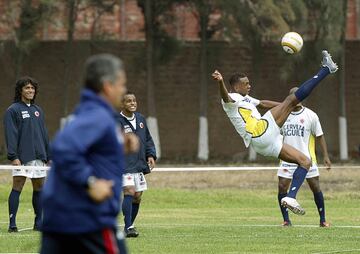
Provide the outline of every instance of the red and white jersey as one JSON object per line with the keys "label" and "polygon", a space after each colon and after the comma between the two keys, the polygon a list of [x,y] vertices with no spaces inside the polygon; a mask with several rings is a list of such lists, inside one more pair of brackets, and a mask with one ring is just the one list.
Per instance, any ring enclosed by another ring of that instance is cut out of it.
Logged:
{"label": "red and white jersey", "polygon": [[239,135],[243,138],[246,147],[248,147],[251,141],[252,135],[252,129],[257,122],[261,118],[261,114],[258,111],[256,107],[260,102],[260,101],[247,95],[243,96],[237,93],[229,93],[229,96],[235,101],[233,102],[225,103],[221,100],[223,108]]}
{"label": "red and white jersey", "polygon": [[[301,110],[291,113],[282,127],[281,132],[284,138],[284,143],[288,144],[305,154],[305,155],[312,160],[313,166],[316,167],[317,163],[315,149],[315,138],[323,135],[322,128],[317,114],[308,108],[302,106]],[[280,161],[280,167],[285,168],[290,168],[297,167],[296,164]]]}

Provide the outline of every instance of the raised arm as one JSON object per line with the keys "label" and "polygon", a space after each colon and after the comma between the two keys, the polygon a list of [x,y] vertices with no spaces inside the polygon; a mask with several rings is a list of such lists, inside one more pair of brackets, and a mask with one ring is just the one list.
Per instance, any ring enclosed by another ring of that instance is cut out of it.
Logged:
{"label": "raised arm", "polygon": [[212,76],[214,80],[218,81],[220,94],[222,99],[225,103],[234,102],[235,102],[229,95],[226,87],[222,76],[220,72],[217,70],[216,69],[212,75]]}
{"label": "raised arm", "polygon": [[278,105],[280,105],[280,102],[278,102],[267,100],[261,100],[259,105],[257,106],[262,108],[265,109],[270,109]]}
{"label": "raised arm", "polygon": [[324,159],[324,163],[326,167],[327,170],[330,170],[331,166],[331,162],[328,154],[326,141],[324,135],[320,135],[322,136],[316,137],[316,139],[319,143],[323,154]]}

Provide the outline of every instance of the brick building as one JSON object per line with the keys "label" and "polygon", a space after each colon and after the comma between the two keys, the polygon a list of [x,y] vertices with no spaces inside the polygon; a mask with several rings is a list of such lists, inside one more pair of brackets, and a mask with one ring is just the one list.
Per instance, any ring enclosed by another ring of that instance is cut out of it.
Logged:
{"label": "brick building", "polygon": [[[37,101],[45,110],[51,136],[58,129],[60,119],[63,115],[64,100],[68,100],[71,109],[77,101],[81,85],[81,69],[84,59],[91,54],[101,52],[110,52],[121,56],[127,64],[128,86],[138,95],[140,111],[146,115],[146,87],[145,80],[146,74],[142,66],[141,52],[144,47],[144,17],[135,0],[121,0],[114,8],[113,13],[101,13],[95,8],[80,6],[77,17],[74,36],[75,42],[71,49],[70,75],[67,96],[64,92],[63,78],[65,70],[65,62],[64,54],[66,47],[67,32],[66,17],[67,10],[62,1],[56,1],[55,11],[51,17],[52,22],[46,22],[38,28],[37,35],[41,42],[24,58],[22,72],[35,77],[40,81],[40,94]],[[187,6],[174,6],[174,17],[176,21],[169,26],[172,35],[185,43],[169,63],[159,66],[155,77],[156,103],[163,157],[168,159],[191,160],[196,157],[197,147],[198,124],[199,78],[195,74],[199,72],[199,47],[198,40],[199,26],[193,11]],[[348,11],[346,57],[346,110],[348,121],[349,150],[354,157],[360,143],[360,85],[360,74],[357,69],[360,63],[359,22],[359,12],[360,0],[348,0]],[[219,105],[219,99],[216,88],[209,79],[209,100],[208,107],[210,158],[232,160],[243,156],[244,147]],[[0,107],[4,111],[11,102],[13,94],[14,74],[14,32],[17,22],[14,18],[19,15],[18,1],[8,1],[0,0],[0,13],[8,13],[0,18],[1,62],[3,68],[0,69],[1,81]],[[331,153],[337,157],[339,144],[337,116],[339,115],[338,88],[339,78],[330,77],[326,86],[320,86],[308,102],[309,106],[317,111],[323,123]],[[283,67],[284,56],[279,54],[278,45],[270,46],[265,51],[262,66],[262,72],[252,93],[255,97],[279,100],[285,97],[288,91],[288,84],[281,79],[277,70]],[[241,57],[243,71],[252,75],[251,58],[241,43],[234,45],[220,40],[221,36],[217,35],[209,46],[212,53],[209,64],[210,69],[220,66],[226,75],[233,72]],[[210,17],[214,21],[218,20],[220,14],[215,13]],[[106,41],[95,41],[96,38],[108,39]],[[0,142],[3,148],[4,139],[1,135]],[[298,82],[301,80],[288,80],[288,82]],[[269,85],[275,83],[276,87]],[[323,98],[323,93],[328,96]]]}

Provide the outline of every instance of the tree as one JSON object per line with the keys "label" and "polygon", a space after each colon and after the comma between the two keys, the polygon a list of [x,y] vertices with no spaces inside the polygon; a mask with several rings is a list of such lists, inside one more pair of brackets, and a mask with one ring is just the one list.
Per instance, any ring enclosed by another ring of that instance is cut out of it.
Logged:
{"label": "tree", "polygon": [[217,0],[196,0],[194,1],[188,1],[194,10],[194,14],[198,21],[199,25],[200,51],[199,57],[200,73],[199,71],[200,79],[200,90],[199,119],[199,126],[198,145],[198,149],[197,158],[201,160],[208,160],[209,156],[208,127],[207,110],[208,112],[208,78],[209,74],[208,67],[208,43],[216,29],[216,27],[210,25],[210,15],[214,12],[217,7]]}
{"label": "tree", "polygon": [[20,14],[18,17],[18,9],[13,5],[14,1],[7,0],[7,17],[9,24],[14,27],[14,32],[13,37],[15,44],[15,76],[17,77],[21,74],[22,70],[22,66],[25,55],[30,53],[32,49],[36,47],[38,41],[37,34],[38,29],[41,24],[49,18],[53,10],[51,7],[55,4],[55,0],[43,0],[41,1],[23,0],[20,1]]}
{"label": "tree", "polygon": [[[145,65],[146,73],[147,99],[147,105],[148,113],[147,122],[156,147],[158,157],[161,157],[161,149],[159,131],[158,123],[156,115],[156,108],[154,78],[154,74],[156,67],[159,63],[165,63],[174,55],[175,49],[177,46],[176,40],[170,37],[163,28],[160,18],[164,16],[170,17],[168,12],[175,2],[180,2],[175,0],[169,1],[142,0],[138,0],[138,6],[141,8],[145,18],[145,37],[146,41],[145,46],[145,55],[146,61]],[[157,44],[157,47],[153,46]]]}
{"label": "tree", "polygon": [[[77,17],[79,6],[81,0],[68,0],[66,1],[67,13],[67,39],[65,49],[64,60],[64,68],[63,85],[64,89],[63,94],[64,98],[63,105],[63,115],[65,118],[68,114],[69,109],[68,108],[68,99],[69,95],[68,95],[70,75],[70,66],[72,54],[72,50],[74,39],[75,24]],[[64,123],[66,122],[62,122],[62,126]]]}
{"label": "tree", "polygon": [[[95,13],[95,17],[92,25],[90,38],[92,43],[96,39],[102,38],[97,35],[97,26],[102,15],[106,13],[113,12],[113,9],[117,2],[116,0],[111,1],[91,0],[84,1],[84,0],[66,0],[67,17],[66,15],[67,21],[66,23],[67,27],[67,37],[65,49],[63,63],[64,61],[64,70],[63,85],[64,89],[63,96],[63,116],[66,117],[69,112],[69,89],[70,77],[71,63],[73,55],[74,37],[76,21],[77,21],[78,13],[85,10],[93,9]],[[62,123],[67,120],[63,119]]]}

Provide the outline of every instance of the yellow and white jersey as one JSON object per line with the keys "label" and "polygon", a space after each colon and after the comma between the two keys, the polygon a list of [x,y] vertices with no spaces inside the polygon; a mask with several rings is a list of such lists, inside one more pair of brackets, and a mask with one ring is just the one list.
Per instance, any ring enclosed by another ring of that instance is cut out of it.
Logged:
{"label": "yellow and white jersey", "polygon": [[[312,160],[312,167],[317,167],[317,163],[315,149],[315,138],[323,135],[323,131],[317,114],[308,108],[302,107],[300,111],[295,112],[291,112],[291,113],[284,124],[281,129],[282,134],[284,138],[284,143],[288,144],[305,154],[309,158]],[[295,168],[298,166],[296,164],[280,161],[280,168]]]}
{"label": "yellow and white jersey", "polygon": [[253,136],[253,130],[258,121],[260,120],[261,116],[256,107],[260,102],[260,101],[247,95],[243,96],[237,93],[229,93],[229,95],[235,102],[225,103],[222,99],[222,105],[224,110],[238,133],[243,139],[246,147],[248,147],[250,143]]}

